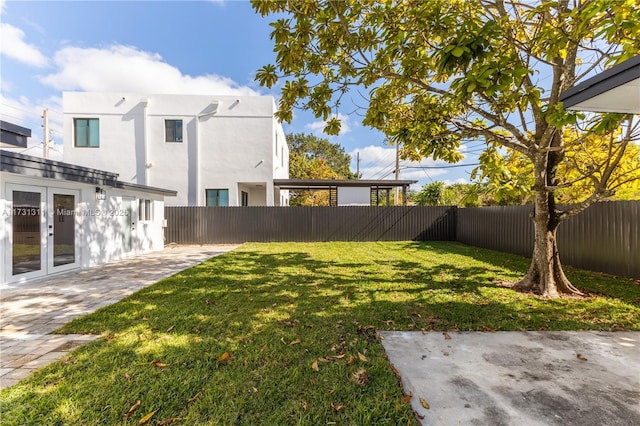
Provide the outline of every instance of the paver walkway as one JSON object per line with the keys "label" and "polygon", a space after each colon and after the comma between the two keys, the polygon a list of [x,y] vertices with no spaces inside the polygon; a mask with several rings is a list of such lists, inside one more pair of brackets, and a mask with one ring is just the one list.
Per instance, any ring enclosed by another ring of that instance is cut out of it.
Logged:
{"label": "paver walkway", "polygon": [[191,246],[169,245],[162,251],[138,256],[89,269],[71,272],[20,285],[8,285],[0,288],[0,388],[11,386],[34,371],[61,357],[74,348],[99,337],[95,335],[55,335],[51,333],[73,319],[114,303],[142,288],[146,287],[165,277],[169,276],[195,265],[211,257],[233,250],[239,245],[211,245]]}

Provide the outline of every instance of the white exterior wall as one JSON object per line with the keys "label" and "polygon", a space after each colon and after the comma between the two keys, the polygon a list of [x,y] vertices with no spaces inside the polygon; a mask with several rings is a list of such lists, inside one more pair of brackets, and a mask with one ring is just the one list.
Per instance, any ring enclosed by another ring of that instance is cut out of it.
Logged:
{"label": "white exterior wall", "polygon": [[[12,283],[17,285],[26,280],[21,275],[11,276],[12,254],[12,207],[9,194],[10,188],[23,189],[27,191],[31,188],[42,188],[46,191],[64,190],[69,191],[78,191],[75,209],[75,240],[76,264],[74,268],[86,268],[121,259],[130,256],[164,249],[164,196],[138,191],[117,189],[109,187],[102,187],[106,192],[106,200],[97,200],[95,195],[96,185],[92,185],[52,179],[27,177],[2,171],[0,189],[0,210],[2,214],[2,220],[0,224],[0,246],[1,250],[0,271],[0,284]],[[131,235],[131,250],[127,251],[123,248],[121,232],[124,221],[121,212],[123,208],[123,198],[131,201],[133,229]],[[138,222],[138,199],[153,200],[152,221]],[[46,213],[49,208],[48,201],[45,196],[41,203],[43,232],[47,232],[48,220]],[[43,245],[42,250],[53,250]],[[41,240],[45,241],[48,237],[44,235]]]}
{"label": "white exterior wall", "polygon": [[[229,189],[229,206],[241,205],[240,190],[248,191],[250,205],[288,205],[288,191],[274,191],[273,178],[288,178],[288,149],[282,127],[274,117],[276,108],[273,98],[269,96],[240,97],[197,95],[148,95],[121,93],[99,93],[65,92],[63,96],[64,122],[64,161],[84,166],[118,173],[121,181],[174,190],[179,194],[167,200],[167,205],[206,205],[205,189]],[[73,118],[98,118],[100,129],[100,148],[79,148],[74,146]],[[183,142],[165,142],[165,120],[183,120]]]}
{"label": "white exterior wall", "polygon": [[338,187],[337,189],[338,205],[350,206],[351,205],[362,205],[367,206],[371,205],[371,189],[368,187]]}

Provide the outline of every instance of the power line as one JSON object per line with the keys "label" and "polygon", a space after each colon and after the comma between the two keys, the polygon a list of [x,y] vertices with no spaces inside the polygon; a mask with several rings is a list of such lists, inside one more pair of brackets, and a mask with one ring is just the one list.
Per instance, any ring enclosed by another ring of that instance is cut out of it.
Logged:
{"label": "power line", "polygon": [[401,167],[401,169],[444,169],[453,168],[468,167],[480,165],[480,163],[471,163],[467,164],[457,164],[453,165],[437,166],[409,166]]}

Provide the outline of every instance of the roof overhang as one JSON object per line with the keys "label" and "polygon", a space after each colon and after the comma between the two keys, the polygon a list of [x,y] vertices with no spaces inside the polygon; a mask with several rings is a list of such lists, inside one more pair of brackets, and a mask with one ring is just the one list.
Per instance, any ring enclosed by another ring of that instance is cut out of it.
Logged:
{"label": "roof overhang", "polygon": [[89,168],[68,163],[46,159],[8,151],[0,150],[0,171],[13,173],[30,177],[55,179],[81,183],[100,186],[104,186],[128,190],[133,190],[167,196],[177,196],[176,191],[123,182],[117,180],[118,174],[110,172]]}
{"label": "roof overhang", "polygon": [[18,147],[23,148],[27,148],[27,139],[31,137],[32,133],[30,129],[0,120],[0,147],[4,147],[13,148]]}
{"label": "roof overhang", "polygon": [[380,189],[392,189],[398,187],[407,187],[418,182],[417,180],[325,180],[303,179],[273,179],[274,186],[278,187],[282,190],[314,190],[333,189],[339,187],[364,187]]}
{"label": "roof overhang", "polygon": [[584,111],[640,114],[640,54],[607,70],[560,94],[560,99],[563,103],[565,109]]}

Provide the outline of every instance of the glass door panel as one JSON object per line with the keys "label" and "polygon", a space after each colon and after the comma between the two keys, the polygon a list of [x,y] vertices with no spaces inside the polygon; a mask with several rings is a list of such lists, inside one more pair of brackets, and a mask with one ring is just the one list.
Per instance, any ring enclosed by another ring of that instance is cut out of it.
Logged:
{"label": "glass door panel", "polygon": [[54,193],[53,198],[53,267],[75,263],[75,196],[68,194],[60,194]]}
{"label": "glass door panel", "polygon": [[79,191],[55,188],[48,188],[48,235],[47,239],[48,245],[47,249],[48,269],[48,273],[59,272],[77,267],[78,260],[76,204],[79,195]]}
{"label": "glass door panel", "polygon": [[42,199],[42,193],[18,190],[12,190],[12,196],[13,200],[12,215],[13,222],[12,227],[13,236],[12,253],[12,275],[17,275],[34,272],[42,270],[42,256],[43,252],[41,235],[42,215],[41,207]]}

